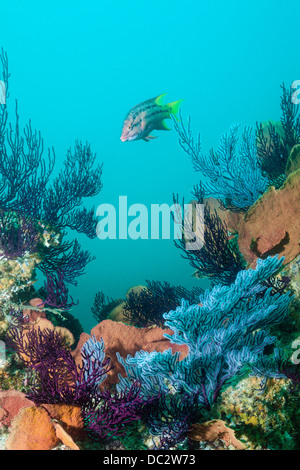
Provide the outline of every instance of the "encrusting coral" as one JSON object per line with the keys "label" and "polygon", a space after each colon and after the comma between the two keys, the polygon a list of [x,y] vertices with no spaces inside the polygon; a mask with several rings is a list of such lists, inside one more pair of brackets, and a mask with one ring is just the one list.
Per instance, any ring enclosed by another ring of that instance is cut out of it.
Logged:
{"label": "encrusting coral", "polygon": [[253,449],[291,449],[297,447],[297,429],[299,426],[300,418],[298,404],[298,394],[291,392],[289,380],[277,380],[273,379],[268,382],[264,390],[260,392],[260,379],[256,377],[242,379],[235,387],[230,387],[222,393],[222,399],[219,406],[218,412],[227,422],[230,427],[237,430],[236,432],[239,438],[243,440],[248,448]]}
{"label": "encrusting coral", "polygon": [[[30,290],[36,280],[36,269],[42,261],[43,257],[42,253],[43,247],[55,246],[59,244],[59,240],[56,232],[44,223],[34,223],[23,217],[18,216],[15,212],[7,212],[1,214],[0,221],[0,320],[3,321],[10,316],[10,306],[18,303],[18,298],[20,294]],[[30,230],[30,235],[27,234]]]}

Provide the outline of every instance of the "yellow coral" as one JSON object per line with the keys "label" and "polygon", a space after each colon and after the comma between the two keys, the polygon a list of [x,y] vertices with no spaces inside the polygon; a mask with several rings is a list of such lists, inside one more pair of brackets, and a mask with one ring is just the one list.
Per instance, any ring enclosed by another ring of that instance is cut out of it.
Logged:
{"label": "yellow coral", "polygon": [[230,416],[231,423],[240,428],[248,435],[247,440],[248,448],[257,448],[256,442],[248,438],[253,435],[260,435],[267,446],[269,437],[275,433],[282,434],[284,428],[286,434],[293,434],[293,425],[291,421],[291,416],[295,414],[294,404],[290,393],[290,381],[286,379],[272,379],[268,381],[266,388],[262,394],[260,387],[261,378],[253,377],[248,377],[235,386],[235,390],[231,386],[223,392],[218,411],[220,412],[222,417],[226,417]]}

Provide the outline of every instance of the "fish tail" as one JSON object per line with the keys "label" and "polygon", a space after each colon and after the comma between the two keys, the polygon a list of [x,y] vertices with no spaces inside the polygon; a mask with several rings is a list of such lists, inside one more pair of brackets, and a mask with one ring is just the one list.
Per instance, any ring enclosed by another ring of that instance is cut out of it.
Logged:
{"label": "fish tail", "polygon": [[173,114],[176,120],[178,120],[177,116],[176,118],[177,111],[178,113],[179,107],[180,105],[183,100],[181,99],[168,104],[168,106],[170,109],[170,114]]}

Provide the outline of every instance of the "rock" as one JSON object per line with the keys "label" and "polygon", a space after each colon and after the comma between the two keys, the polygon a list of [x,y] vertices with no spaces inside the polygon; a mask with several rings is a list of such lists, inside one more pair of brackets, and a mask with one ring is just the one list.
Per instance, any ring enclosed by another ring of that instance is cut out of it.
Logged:
{"label": "rock", "polygon": [[224,210],[222,209],[218,200],[214,198],[210,197],[211,198],[205,198],[204,202],[208,204],[210,208],[212,214],[216,211],[223,223],[225,223],[227,228],[229,232],[235,233],[238,229],[239,224],[242,219],[244,214],[240,212],[233,212],[229,210]]}
{"label": "rock", "polygon": [[143,290],[147,289],[147,287],[142,285],[136,285],[138,286],[134,286],[129,289],[128,290],[126,293],[126,298],[128,299],[130,294],[133,293],[137,295],[139,295]]}
{"label": "rock", "polygon": [[71,437],[64,429],[59,423],[54,420],[53,419],[53,424],[55,428],[56,434],[56,435],[62,442],[62,443],[68,447],[73,450],[80,450],[76,443],[75,443]]}
{"label": "rock", "polygon": [[6,426],[10,426],[12,420],[19,412],[21,408],[33,406],[34,404],[32,401],[26,398],[24,393],[14,390],[8,390],[6,391],[0,391],[0,427],[4,425]]}
{"label": "rock", "polygon": [[33,407],[22,408],[12,422],[12,428],[8,438],[5,444],[7,450],[50,450],[59,443],[59,438],[57,437],[55,428],[51,420],[51,417],[47,411],[47,410],[42,407],[31,406]]}
{"label": "rock", "polygon": [[[103,385],[107,386],[118,383],[118,374],[121,373],[124,377],[125,373],[123,366],[117,360],[116,354],[118,351],[124,359],[129,354],[134,356],[137,351],[142,350],[149,352],[155,351],[162,352],[170,347],[173,352],[181,351],[181,359],[187,356],[188,350],[187,346],[183,345],[182,346],[173,344],[163,336],[165,333],[172,334],[171,329],[164,329],[157,327],[139,328],[110,320],[104,320],[91,330],[91,335],[95,335],[97,341],[102,337],[104,341],[106,356],[111,358],[111,363],[114,367],[109,373]],[[80,338],[79,342],[76,349],[73,353],[77,366],[81,365],[82,361],[80,352],[83,344],[91,337],[84,332]]]}
{"label": "rock", "polygon": [[[300,241],[299,237],[300,227],[299,223],[300,217],[300,168],[289,174],[284,184],[277,191],[273,186],[267,190],[245,214],[241,213],[234,213],[228,210],[225,211],[221,209],[218,201],[213,198],[204,199],[209,205],[212,212],[216,210],[217,214],[226,225],[229,232],[235,233],[238,232],[238,241],[239,249],[242,254],[251,268],[255,268],[257,258],[265,258],[270,255],[278,254],[285,257],[284,263],[285,265],[292,261],[300,252]],[[300,160],[300,145],[294,147],[291,153],[290,167],[291,171],[299,165],[298,157]]]}
{"label": "rock", "polygon": [[244,444],[236,438],[233,430],[227,427],[224,421],[220,420],[213,420],[200,424],[193,424],[190,431],[188,435],[189,438],[196,441],[201,441],[205,442],[212,443],[218,440],[223,440],[227,446],[233,445],[236,449],[241,450],[245,449]]}
{"label": "rock", "polygon": [[[130,323],[130,321],[124,314],[124,309],[125,301],[122,301],[110,312],[107,318],[113,321],[120,322],[122,322],[126,324]],[[133,293],[137,295],[141,293],[143,289],[147,289],[146,286],[138,285],[130,288],[126,293],[126,299],[128,299],[130,293]]]}
{"label": "rock", "polygon": [[264,258],[270,255],[274,255],[285,256],[284,265],[293,260],[300,252],[299,242],[300,200],[300,169],[288,176],[283,186],[277,190],[273,187],[269,188],[248,211],[238,225],[238,231],[239,235],[238,239],[239,249],[251,267],[255,269],[257,257]]}
{"label": "rock", "polygon": [[123,302],[122,302],[118,305],[109,313],[108,318],[109,319],[113,321],[120,322],[128,322],[128,320],[124,315],[124,310],[123,308],[125,304],[124,300]]}
{"label": "rock", "polygon": [[7,411],[5,409],[1,408],[0,409],[0,426],[1,424],[0,428],[3,424],[6,425],[5,420],[8,415]]}
{"label": "rock", "polygon": [[300,167],[300,144],[296,145],[292,148],[292,149],[288,159],[287,162],[285,171],[287,176],[291,173],[299,169]]}
{"label": "rock", "polygon": [[43,404],[43,407],[47,410],[51,417],[53,419],[60,422],[66,432],[72,436],[72,438],[81,440],[85,438],[86,434],[84,430],[84,422],[81,413],[81,407],[72,405],[62,404]]}
{"label": "rock", "polygon": [[86,438],[83,419],[81,413],[81,407],[63,404],[44,404],[37,406],[33,405],[21,409],[17,415],[13,419],[10,433],[6,443],[7,450],[49,450],[56,446],[61,441],[70,448],[79,450],[73,439],[82,439]]}

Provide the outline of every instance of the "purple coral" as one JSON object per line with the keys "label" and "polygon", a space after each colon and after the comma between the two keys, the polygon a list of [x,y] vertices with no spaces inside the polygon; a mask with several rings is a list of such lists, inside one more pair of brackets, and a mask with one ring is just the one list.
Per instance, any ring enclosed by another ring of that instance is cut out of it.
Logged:
{"label": "purple coral", "polygon": [[7,259],[15,259],[21,257],[27,252],[31,254],[36,251],[39,240],[39,234],[33,222],[21,215],[16,215],[12,213],[0,214],[0,252],[1,250]]}
{"label": "purple coral", "polygon": [[109,370],[110,359],[105,359],[104,344],[102,338],[98,342],[93,335],[81,348],[82,364],[78,367],[70,350],[66,348],[63,338],[56,330],[12,327],[9,331],[8,342],[29,369],[28,376],[28,382],[30,389],[26,397],[38,404],[46,403],[59,404],[64,403],[81,406],[86,428],[91,436],[101,440],[115,436],[123,435],[125,426],[131,422],[141,419],[144,406],[152,401],[152,398],[145,400],[138,384],[134,383],[127,389],[119,393],[108,390],[100,390],[100,386]]}
{"label": "purple coral", "polygon": [[47,297],[44,301],[44,304],[52,307],[57,308],[64,310],[69,310],[73,306],[79,304],[73,301],[71,296],[69,302],[69,291],[64,281],[65,277],[63,272],[58,269],[57,273],[52,275],[48,274],[46,276],[46,281],[44,287],[47,293]]}
{"label": "purple coral", "polygon": [[82,410],[86,429],[90,436],[95,439],[101,441],[124,435],[125,430],[125,426],[134,421],[141,419],[146,405],[150,403],[151,399],[145,400],[141,393],[139,385],[135,383],[127,389],[119,393],[106,390],[99,395],[94,403],[86,402]]}
{"label": "purple coral", "polygon": [[29,369],[28,380],[31,388],[26,397],[37,403],[65,403],[75,405],[82,405],[88,402],[99,393],[99,386],[105,378],[109,368],[109,359],[105,359],[103,341],[97,342],[95,338],[91,338],[82,348],[82,365],[78,367],[71,352],[67,347],[63,338],[56,330],[11,327],[7,336],[8,343]]}

